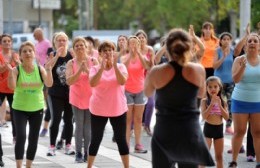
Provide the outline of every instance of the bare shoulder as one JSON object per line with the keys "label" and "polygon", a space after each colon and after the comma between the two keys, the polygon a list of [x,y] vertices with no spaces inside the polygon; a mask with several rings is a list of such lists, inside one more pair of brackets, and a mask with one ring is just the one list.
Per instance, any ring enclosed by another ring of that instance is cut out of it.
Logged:
{"label": "bare shoulder", "polygon": [[204,82],[206,77],[205,77],[206,75],[204,67],[201,64],[197,63],[189,62],[187,65],[186,64],[183,72],[183,76],[186,77],[184,78],[195,85],[199,87],[203,86],[203,82]]}
{"label": "bare shoulder", "polygon": [[241,56],[237,56],[234,61],[235,62],[241,61],[241,59],[242,59],[246,56],[244,55],[239,55]]}
{"label": "bare shoulder", "polygon": [[199,63],[189,62],[186,66],[186,68],[190,71],[192,71],[200,73],[206,72],[205,71],[204,67],[200,64]]}
{"label": "bare shoulder", "polygon": [[160,71],[162,71],[169,66],[169,65],[165,63],[166,64],[161,64],[153,66],[150,71],[149,74],[157,74],[162,72]]}

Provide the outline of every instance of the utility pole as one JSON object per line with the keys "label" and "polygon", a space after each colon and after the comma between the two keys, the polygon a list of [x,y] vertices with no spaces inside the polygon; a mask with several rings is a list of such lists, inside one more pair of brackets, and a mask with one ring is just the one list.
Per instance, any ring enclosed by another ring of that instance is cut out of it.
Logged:
{"label": "utility pole", "polygon": [[10,34],[13,34],[13,0],[10,0],[8,1],[9,5],[9,26],[8,24],[9,28],[8,31],[9,29],[8,33]]}
{"label": "utility pole", "polygon": [[41,27],[42,20],[41,22],[42,19],[41,14],[41,0],[38,0],[38,13],[39,21],[38,25],[39,23],[38,27]]}
{"label": "utility pole", "polygon": [[86,8],[86,1],[88,0],[78,0],[78,6],[79,12],[78,10],[79,20],[79,30],[86,30],[87,26],[87,20],[86,15],[87,17]]}
{"label": "utility pole", "polygon": [[240,0],[240,32],[239,37],[242,38],[245,33],[246,27],[249,22],[250,24],[251,18],[251,0]]}
{"label": "utility pole", "polygon": [[0,35],[3,34],[3,0],[0,0]]}

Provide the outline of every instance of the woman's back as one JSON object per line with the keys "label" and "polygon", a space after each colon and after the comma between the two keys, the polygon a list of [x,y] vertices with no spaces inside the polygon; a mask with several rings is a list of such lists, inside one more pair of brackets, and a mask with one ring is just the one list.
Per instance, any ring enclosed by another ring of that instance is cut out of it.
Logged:
{"label": "woman's back", "polygon": [[170,62],[171,69],[172,73],[167,73],[166,77],[162,77],[160,85],[158,82],[158,87],[156,91],[156,106],[159,115],[173,115],[178,114],[174,112],[183,112],[180,114],[192,112],[199,114],[197,107],[197,98],[199,87],[198,81],[200,80],[199,73],[193,65],[188,65],[184,67],[180,66],[178,63],[174,62]]}

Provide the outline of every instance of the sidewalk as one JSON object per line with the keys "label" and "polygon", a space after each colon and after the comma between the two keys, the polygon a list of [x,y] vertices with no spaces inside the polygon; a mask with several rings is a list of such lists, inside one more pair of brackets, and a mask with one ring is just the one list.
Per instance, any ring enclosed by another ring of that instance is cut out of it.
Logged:
{"label": "sidewalk", "polygon": [[[36,157],[33,163],[33,168],[86,168],[87,164],[85,163],[75,163],[75,157],[66,155],[63,152],[63,150],[59,150],[56,152],[56,156],[52,157],[46,156],[46,152],[48,151],[49,141],[49,137],[48,136],[44,137],[40,137]],[[99,149],[98,154],[94,163],[95,167],[93,168],[117,168],[122,167],[121,160],[118,152],[116,143],[112,143],[112,128],[109,122],[106,127],[102,143]],[[151,168],[151,151],[150,144],[151,138],[143,131],[142,136],[143,145],[148,149],[148,154],[140,154],[134,153],[134,139],[132,136],[130,147],[130,164],[131,168]],[[8,128],[0,128],[0,131],[2,135],[2,143],[4,154],[3,159],[5,163],[5,168],[15,168],[14,149],[14,145],[12,144],[11,125],[8,121]],[[230,163],[232,155],[227,154],[227,150],[231,148],[231,135],[225,135],[224,163],[224,167],[227,167],[229,161]],[[239,154],[238,161],[238,166],[241,168],[255,168],[255,162],[252,163],[246,162],[246,154]],[[72,143],[74,148],[74,137]],[[214,157],[212,149],[211,151]],[[154,119],[153,122],[154,125]]]}

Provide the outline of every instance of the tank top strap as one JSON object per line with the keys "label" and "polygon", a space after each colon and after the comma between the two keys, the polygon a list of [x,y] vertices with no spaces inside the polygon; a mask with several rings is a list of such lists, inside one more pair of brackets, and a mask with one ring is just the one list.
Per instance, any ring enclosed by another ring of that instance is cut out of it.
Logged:
{"label": "tank top strap", "polygon": [[182,79],[182,69],[184,68],[175,61],[170,61],[169,64],[173,67],[176,72],[175,76],[176,74],[176,77],[181,77]]}

